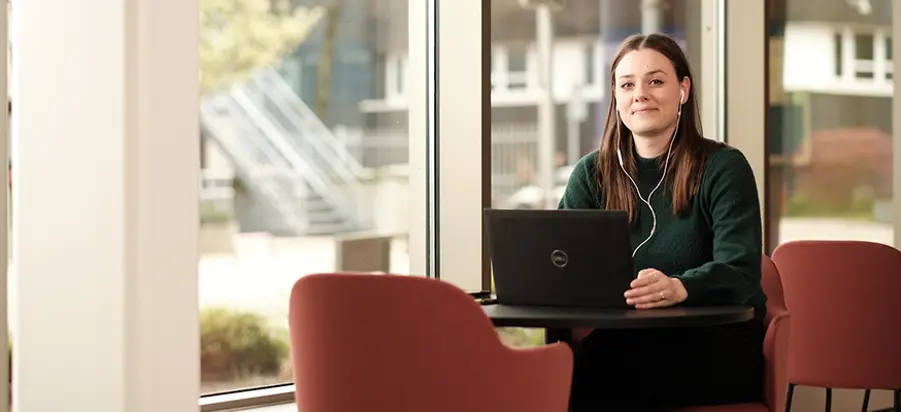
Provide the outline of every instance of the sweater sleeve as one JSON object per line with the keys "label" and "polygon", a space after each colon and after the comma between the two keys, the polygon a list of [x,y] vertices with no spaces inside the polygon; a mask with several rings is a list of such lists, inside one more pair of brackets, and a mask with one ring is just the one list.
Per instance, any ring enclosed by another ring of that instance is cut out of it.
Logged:
{"label": "sweater sleeve", "polygon": [[748,161],[740,151],[726,149],[713,167],[709,168],[701,187],[701,196],[713,234],[712,261],[676,276],[683,282],[687,292],[687,304],[744,304],[755,294],[760,291],[762,243],[762,225],[759,199],[754,175]]}
{"label": "sweater sleeve", "polygon": [[558,209],[600,209],[595,172],[596,168],[595,162],[597,161],[596,151],[583,157],[574,167],[570,175],[563,195],[558,204]]}

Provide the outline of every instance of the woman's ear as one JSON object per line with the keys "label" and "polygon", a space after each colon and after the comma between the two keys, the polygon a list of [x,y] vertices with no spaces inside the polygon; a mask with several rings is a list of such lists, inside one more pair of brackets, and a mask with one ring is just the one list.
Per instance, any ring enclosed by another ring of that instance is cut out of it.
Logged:
{"label": "woman's ear", "polygon": [[685,104],[690,96],[691,85],[691,81],[689,77],[685,76],[682,81],[680,85],[681,90],[680,93],[680,104]]}

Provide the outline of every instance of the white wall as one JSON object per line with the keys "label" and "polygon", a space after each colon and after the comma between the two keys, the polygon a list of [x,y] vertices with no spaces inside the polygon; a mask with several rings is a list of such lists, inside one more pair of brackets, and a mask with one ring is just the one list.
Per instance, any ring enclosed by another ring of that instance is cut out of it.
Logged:
{"label": "white wall", "polygon": [[199,148],[197,39],[198,35],[197,0],[24,0],[15,3],[16,43],[13,137],[15,142],[13,256],[18,270],[15,309],[13,409],[19,412],[45,411],[92,412],[185,412],[198,410],[199,385],[199,335],[197,271]]}

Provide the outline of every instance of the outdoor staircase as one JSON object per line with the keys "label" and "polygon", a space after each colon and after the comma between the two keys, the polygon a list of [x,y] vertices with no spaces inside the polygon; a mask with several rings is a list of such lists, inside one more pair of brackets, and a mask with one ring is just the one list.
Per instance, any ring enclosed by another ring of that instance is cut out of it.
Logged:
{"label": "outdoor staircase", "polygon": [[248,82],[205,98],[201,106],[201,120],[205,135],[213,139],[233,161],[237,175],[254,197],[268,203],[275,216],[269,216],[267,220],[284,225],[284,230],[295,235],[325,235],[364,229],[366,223],[357,207],[364,195],[364,187],[360,181],[365,175],[364,169],[331,132],[294,92],[274,69],[263,69],[253,74]]}

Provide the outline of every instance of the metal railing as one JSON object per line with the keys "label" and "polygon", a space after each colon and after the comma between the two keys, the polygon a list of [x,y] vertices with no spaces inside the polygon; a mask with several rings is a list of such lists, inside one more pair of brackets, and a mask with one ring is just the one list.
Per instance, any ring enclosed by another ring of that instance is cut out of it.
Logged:
{"label": "metal railing", "polygon": [[263,132],[258,137],[268,140],[288,162],[294,170],[298,171],[305,181],[315,193],[328,203],[341,219],[351,226],[357,226],[357,213],[356,209],[358,194],[363,192],[358,179],[341,176],[337,180],[335,174],[330,172],[334,170],[316,156],[307,141],[298,141],[290,137],[291,133],[282,123],[273,121],[271,113],[256,104],[243,87],[236,87],[231,94],[238,104],[249,117],[250,121]]}
{"label": "metal railing", "polygon": [[303,101],[277,71],[271,68],[265,68],[255,72],[244,86],[250,95],[261,97],[267,111],[292,132],[291,137],[306,141],[316,152],[326,164],[331,165],[335,173],[348,181],[352,179],[358,180],[366,175],[366,171],[358,161],[335,139],[335,135]]}
{"label": "metal railing", "polygon": [[303,191],[306,181],[292,164],[270,140],[263,137],[261,132],[240,108],[232,96],[223,93],[206,98],[201,105],[202,124],[210,133],[234,161],[237,174],[245,179],[250,187],[265,197],[278,212],[287,226],[298,233],[304,233],[308,227],[305,210],[298,194]]}

